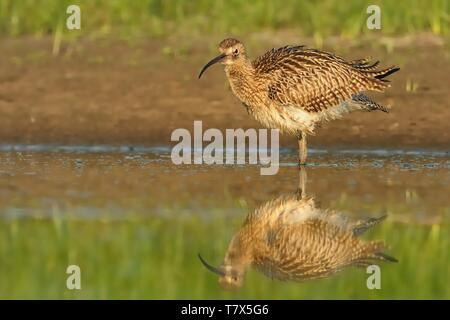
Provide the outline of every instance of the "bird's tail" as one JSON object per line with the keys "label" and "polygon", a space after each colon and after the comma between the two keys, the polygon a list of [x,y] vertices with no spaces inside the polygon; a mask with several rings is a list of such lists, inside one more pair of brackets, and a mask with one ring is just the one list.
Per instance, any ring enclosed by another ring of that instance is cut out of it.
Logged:
{"label": "bird's tail", "polygon": [[358,248],[358,252],[352,262],[352,265],[360,267],[366,267],[375,263],[378,261],[397,262],[399,261],[397,259],[383,252],[387,249],[383,241],[370,241],[370,242],[363,244],[362,247]]}
{"label": "bird's tail", "polygon": [[385,79],[384,78],[400,70],[400,68],[398,67],[393,66],[391,67],[383,70],[375,71],[370,71],[370,74],[374,77],[385,82],[389,82],[389,80]]}
{"label": "bird's tail", "polygon": [[391,82],[385,78],[390,75],[400,70],[400,68],[395,66],[380,70],[379,68],[377,71],[377,66],[379,65],[379,61],[371,62],[370,59],[359,59],[359,60],[350,61],[350,65],[362,75],[368,85],[367,90],[373,90],[382,92],[391,85],[388,83]]}
{"label": "bird's tail", "polygon": [[361,71],[370,71],[375,70],[379,63],[379,61],[376,61],[372,63],[371,62],[369,58],[365,58],[367,59],[360,59],[352,61],[350,63],[353,67]]}
{"label": "bird's tail", "polygon": [[379,64],[379,61],[371,62],[369,58],[365,58],[367,59],[360,59],[351,61],[350,63],[352,67],[362,72],[368,76],[374,78],[378,79],[384,82],[388,82],[390,80],[384,79],[384,78],[400,70],[400,68],[395,66],[392,66],[388,68],[381,70],[376,70],[376,68]]}

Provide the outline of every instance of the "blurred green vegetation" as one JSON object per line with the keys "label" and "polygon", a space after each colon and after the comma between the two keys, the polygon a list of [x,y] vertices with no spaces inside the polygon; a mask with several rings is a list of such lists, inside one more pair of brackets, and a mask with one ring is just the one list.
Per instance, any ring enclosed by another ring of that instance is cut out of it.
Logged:
{"label": "blurred green vegetation", "polygon": [[0,34],[12,36],[31,34],[39,36],[49,34],[60,36],[65,30],[66,9],[69,4],[78,4],[81,8],[81,30],[75,34],[87,34],[97,36],[116,35],[124,37],[139,36],[165,36],[174,33],[183,35],[187,34],[214,33],[227,34],[246,33],[270,29],[293,29],[301,34],[321,37],[331,35],[339,35],[353,37],[366,32],[373,32],[366,29],[367,5],[377,4],[381,7],[382,21],[382,33],[387,34],[400,34],[425,31],[430,31],[436,34],[449,34],[450,5],[448,0],[374,1],[353,1],[327,0],[323,1],[301,0],[268,1],[260,0],[249,1],[239,0],[144,0],[136,1],[114,0],[0,0]]}
{"label": "blurred green vegetation", "polygon": [[[193,216],[174,219],[170,218],[129,214],[128,218],[119,220],[97,218],[83,220],[55,211],[52,218],[37,218],[3,217],[0,221],[0,299],[18,298],[23,299],[39,298],[44,299],[120,299],[124,298],[147,299],[212,299],[217,298],[268,299],[430,299],[450,299],[449,253],[450,235],[447,224],[429,226],[396,224],[388,220],[367,233],[365,239],[383,239],[391,246],[389,253],[400,260],[397,264],[385,263],[381,265],[382,279],[382,290],[368,290],[366,286],[367,275],[364,269],[349,269],[330,278],[300,283],[274,281],[254,271],[250,271],[241,290],[234,292],[222,291],[217,282],[217,276],[206,270],[197,259],[197,252],[201,252],[211,263],[220,264],[232,235],[237,231],[245,216],[231,218],[218,208],[214,220]],[[71,263],[81,267],[81,290],[67,290],[66,285],[66,269]]]}

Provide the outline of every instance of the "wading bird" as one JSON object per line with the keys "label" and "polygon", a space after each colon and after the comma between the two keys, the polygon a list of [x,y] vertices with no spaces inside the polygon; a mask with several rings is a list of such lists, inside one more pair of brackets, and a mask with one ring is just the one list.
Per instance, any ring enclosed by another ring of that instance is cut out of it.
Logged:
{"label": "wading bird", "polygon": [[356,220],[352,220],[340,213],[334,211],[321,209],[317,207],[313,198],[305,196],[304,188],[300,187],[300,193],[294,195],[282,196],[274,200],[267,202],[250,214],[241,228],[234,236],[231,241],[224,259],[220,267],[215,267],[209,264],[199,255],[202,264],[209,270],[219,275],[219,284],[226,289],[239,288],[242,284],[247,270],[252,266],[270,278],[285,281],[300,281],[328,277],[350,266],[366,267],[379,261],[398,262],[395,258],[388,256],[383,252],[386,248],[384,241],[364,241],[359,236],[367,230],[382,221],[385,217]]}
{"label": "wading bird", "polygon": [[386,108],[378,104],[361,92],[368,91],[383,91],[390,86],[385,78],[400,69],[396,67],[392,67],[385,69],[377,69],[378,61],[371,63],[366,59],[347,61],[340,57],[330,53],[301,46],[287,46],[270,50],[253,61],[248,58],[244,45],[238,40],[229,38],[222,41],[219,46],[220,54],[205,65],[199,75],[199,79],[206,69],[212,65],[219,62],[225,65],[225,72],[233,92],[255,119],[268,128],[278,129],[283,133],[297,136],[299,147],[299,164],[305,164],[307,156],[307,147],[306,136],[314,134],[315,130],[321,123],[342,117],[346,113],[357,110],[369,111],[378,110],[389,112]]}

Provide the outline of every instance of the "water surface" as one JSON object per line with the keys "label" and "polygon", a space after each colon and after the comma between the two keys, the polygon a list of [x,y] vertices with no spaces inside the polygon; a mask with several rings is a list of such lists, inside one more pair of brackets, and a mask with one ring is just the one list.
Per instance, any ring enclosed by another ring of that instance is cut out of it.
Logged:
{"label": "water surface", "polygon": [[[365,152],[350,150],[313,150],[306,171],[307,181],[301,181],[293,150],[282,150],[280,172],[274,176],[261,176],[258,165],[172,165],[169,148],[109,147],[3,146],[0,156],[0,298],[271,298],[306,299],[329,298],[450,298],[449,267],[450,158],[446,152],[369,150]],[[339,214],[354,220],[386,216],[386,220],[366,232],[362,237],[365,241],[382,240],[387,244],[389,254],[398,259],[398,263],[381,263],[382,283],[381,290],[368,290],[366,284],[367,275],[365,268],[349,268],[324,279],[300,282],[275,280],[250,267],[240,289],[232,292],[225,291],[218,285],[218,276],[205,269],[196,256],[200,251],[212,265],[219,265],[224,258],[230,241],[251,213],[269,202],[298,192],[299,186],[320,210]],[[82,290],[72,291],[66,289],[66,267],[71,264],[79,265],[82,272]]]}

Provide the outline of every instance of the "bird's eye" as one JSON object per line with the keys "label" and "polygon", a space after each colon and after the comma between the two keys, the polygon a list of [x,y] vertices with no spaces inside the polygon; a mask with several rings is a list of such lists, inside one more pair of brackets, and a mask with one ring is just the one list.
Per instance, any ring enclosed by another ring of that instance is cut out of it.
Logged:
{"label": "bird's eye", "polygon": [[238,54],[238,49],[235,49],[233,53],[236,54]]}

